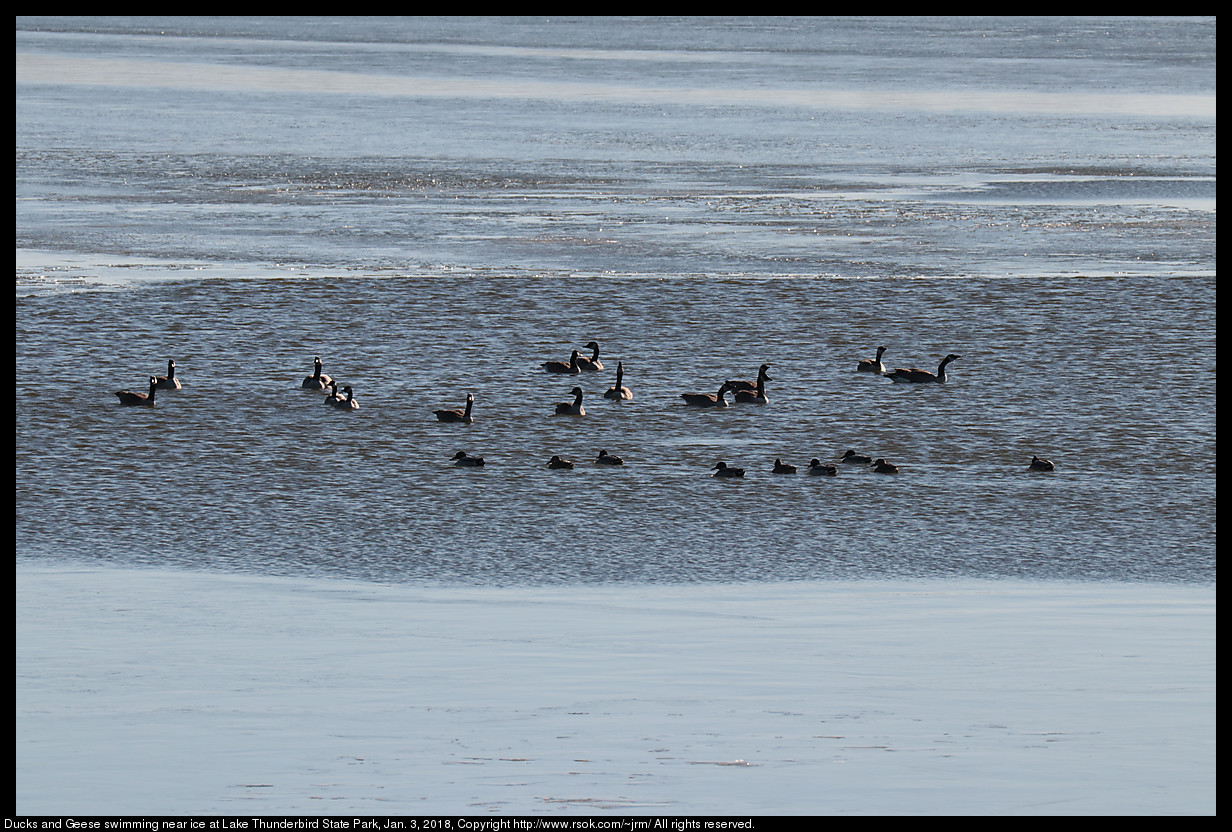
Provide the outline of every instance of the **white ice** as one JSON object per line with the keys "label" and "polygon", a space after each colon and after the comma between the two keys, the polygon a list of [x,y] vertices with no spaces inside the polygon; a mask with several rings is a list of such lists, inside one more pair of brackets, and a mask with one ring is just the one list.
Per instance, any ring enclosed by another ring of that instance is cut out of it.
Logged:
{"label": "white ice", "polygon": [[1216,813],[1215,588],[1150,584],[971,582],[880,582],[487,589],[411,586],[44,564],[19,559],[16,574],[16,815],[441,815],[1210,814]]}

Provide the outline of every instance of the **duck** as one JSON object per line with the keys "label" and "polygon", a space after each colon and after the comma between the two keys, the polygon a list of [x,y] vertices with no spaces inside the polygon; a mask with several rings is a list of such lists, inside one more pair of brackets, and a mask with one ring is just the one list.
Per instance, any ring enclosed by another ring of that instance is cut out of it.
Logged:
{"label": "duck", "polygon": [[749,392],[755,392],[760,384],[765,380],[771,380],[767,372],[771,364],[762,364],[759,368],[756,381],[740,380],[728,380],[729,389],[734,392],[746,391]]}
{"label": "duck", "polygon": [[155,397],[158,386],[158,381],[157,377],[151,376],[149,379],[149,388],[148,393],[135,392],[129,391],[117,391],[115,394],[119,399],[121,406],[142,406],[153,407],[155,404]]}
{"label": "duck", "polygon": [[614,386],[610,388],[603,393],[604,398],[620,401],[627,401],[633,398],[632,394],[629,388],[623,385],[623,362],[618,362],[616,373],[616,380]]}
{"label": "duck", "polygon": [[810,462],[807,470],[809,474],[814,475],[837,476],[838,470],[836,466],[828,463],[822,463],[818,458],[813,458]]}
{"label": "duck", "polygon": [[949,363],[961,357],[951,353],[941,360],[936,374],[916,368],[906,369],[898,368],[885,374],[891,380],[897,382],[923,383],[932,382],[943,383],[947,381],[946,368]]}
{"label": "duck", "polygon": [[776,458],[772,472],[776,474],[794,474],[798,471],[797,466],[782,462],[779,458]]}
{"label": "duck", "polygon": [[324,404],[335,406],[344,400],[338,393],[337,384],[336,380],[331,379],[328,385],[330,392],[324,399]]}
{"label": "duck", "polygon": [[332,379],[329,375],[322,373],[322,362],[320,356],[314,357],[314,373],[304,379],[301,385],[303,389],[318,390],[324,390]]}
{"label": "duck", "polygon": [[756,384],[755,389],[751,391],[743,389],[735,391],[735,401],[741,403],[768,404],[768,399],[765,389],[765,382],[772,379],[767,375],[763,374],[759,374]]}
{"label": "duck", "polygon": [[469,456],[465,451],[458,451],[451,459],[454,461],[455,467],[480,467],[485,465],[484,457],[475,457]]}
{"label": "duck", "polygon": [[573,349],[569,362],[553,361],[544,362],[542,366],[547,372],[561,374],[578,374],[582,372],[580,365],[580,352]]}
{"label": "duck", "polygon": [[1032,460],[1029,465],[1029,470],[1040,471],[1052,471],[1056,469],[1053,462],[1033,455]]}
{"label": "duck", "polygon": [[599,357],[600,353],[600,348],[598,343],[592,340],[583,346],[593,351],[590,357],[579,356],[578,363],[582,372],[597,372],[605,369]]}
{"label": "duck", "polygon": [[609,454],[606,450],[600,450],[600,451],[596,459],[594,460],[595,464],[604,465],[623,465],[624,461],[621,457]]}
{"label": "duck", "polygon": [[729,467],[725,462],[719,461],[713,468],[714,473],[710,476],[718,478],[743,478],[745,472],[743,468]]}
{"label": "duck", "polygon": [[715,394],[681,394],[687,405],[695,407],[728,407],[729,404],[724,397],[725,394],[730,388],[727,382],[724,383]]}
{"label": "duck", "polygon": [[443,409],[433,411],[439,422],[461,423],[470,424],[473,422],[472,411],[474,400],[473,394],[467,393],[466,399],[465,408],[461,410],[457,409]]}
{"label": "duck", "polygon": [[359,409],[359,404],[354,398],[352,386],[343,386],[343,391],[346,395],[345,398],[339,397],[333,404],[338,410],[353,411]]}
{"label": "duck", "polygon": [[847,464],[863,464],[867,465],[872,463],[872,458],[867,456],[858,454],[853,450],[847,450],[839,462]]}
{"label": "duck", "polygon": [[558,469],[571,470],[575,467],[572,461],[566,460],[557,455],[553,455],[546,465],[550,469]]}
{"label": "duck", "polygon": [[181,381],[175,375],[175,367],[176,365],[174,360],[169,360],[168,365],[167,376],[156,376],[158,389],[178,390],[182,389]]}
{"label": "duck", "polygon": [[899,473],[899,467],[882,458],[877,458],[872,464],[872,468],[875,473],[890,474],[895,474]]}
{"label": "duck", "polygon": [[883,346],[877,348],[876,358],[867,358],[859,361],[856,368],[858,372],[869,372],[881,375],[886,373],[886,368],[882,361],[882,357],[887,348]]}
{"label": "duck", "polygon": [[562,415],[583,416],[587,414],[582,404],[583,396],[583,390],[579,387],[575,387],[569,392],[576,397],[573,402],[564,402],[558,403],[555,407],[555,415]]}

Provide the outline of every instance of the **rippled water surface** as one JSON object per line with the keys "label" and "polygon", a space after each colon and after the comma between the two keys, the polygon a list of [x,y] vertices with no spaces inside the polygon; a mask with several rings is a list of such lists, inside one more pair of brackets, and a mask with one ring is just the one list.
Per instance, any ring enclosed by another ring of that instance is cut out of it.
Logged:
{"label": "rippled water surface", "polygon": [[[1215,580],[1215,24],[1212,20],[562,20],[117,20],[17,19],[16,503],[18,553],[244,571],[489,584],[646,581],[667,582],[946,575],[1205,581]],[[755,372],[770,363],[769,403],[696,412],[678,398]],[[847,466],[837,477],[772,476],[773,461],[833,460],[849,448],[898,463],[896,477]],[[948,384],[910,387],[854,370],[882,344],[888,365],[929,367],[954,351]],[[341,414],[299,387],[315,356],[355,394],[361,409]],[[139,389],[173,357],[185,389],[159,394],[156,408],[120,408],[114,390]],[[601,343],[605,372],[564,378],[539,369],[593,339]],[[477,397],[473,425],[438,424],[431,411],[461,405],[468,391]],[[585,418],[551,415],[576,383],[585,390]],[[620,360],[633,401],[603,400]],[[741,482],[709,478],[718,460],[747,469]],[[486,457],[481,470],[452,467],[457,449]],[[590,464],[601,448],[627,460],[612,470]],[[1033,454],[1056,461],[1054,473],[1027,472]],[[553,453],[578,461],[572,472],[546,469]]]}

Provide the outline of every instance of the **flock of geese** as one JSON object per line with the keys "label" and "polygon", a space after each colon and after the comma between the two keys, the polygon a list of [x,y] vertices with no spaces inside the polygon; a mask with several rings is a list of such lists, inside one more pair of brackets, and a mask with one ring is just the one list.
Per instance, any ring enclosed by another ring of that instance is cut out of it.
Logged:
{"label": "flock of geese", "polygon": [[[731,406],[725,397],[729,392],[737,403],[767,404],[766,382],[774,380],[768,373],[771,364],[761,364],[755,380],[725,380],[715,393],[685,393],[680,396],[688,406],[698,408],[721,408]],[[856,370],[880,375],[900,383],[943,383],[947,381],[947,365],[961,357],[951,353],[941,359],[936,373],[916,368],[899,368],[888,370],[882,360],[887,347],[878,347],[876,357],[859,360]],[[328,391],[323,403],[340,410],[353,411],[360,408],[350,385],[339,388],[337,381],[324,372],[321,358],[316,356],[312,374],[303,379],[302,390]],[[836,465],[813,458],[805,470],[810,475],[837,476],[840,465],[862,466],[881,474],[898,474],[898,467],[884,458],[873,458],[848,450]],[[604,371],[598,342],[591,341],[583,346],[592,353],[584,357],[579,350],[573,350],[568,361],[547,361],[541,365],[546,372],[563,376]],[[115,392],[122,406],[154,406],[157,390],[182,390],[181,381],[175,376],[175,361],[169,359],[166,376],[150,376],[148,392],[120,391]],[[463,409],[435,409],[434,414],[439,422],[469,424],[473,422],[474,395],[468,392]],[[555,404],[555,415],[584,417],[583,389],[576,385],[570,392],[574,399]],[[617,401],[631,401],[634,395],[624,383],[623,362],[617,363],[615,384],[603,393],[604,398]],[[743,478],[745,470],[720,461],[711,469],[715,478]],[[457,467],[478,467],[485,465],[484,458],[459,451],[451,459]],[[597,465],[623,465],[622,459],[602,449],[593,462]],[[1056,466],[1050,461],[1033,455],[1028,469],[1034,471],[1054,471]],[[573,469],[576,463],[554,454],[546,465],[551,469]],[[796,474],[798,467],[776,459],[772,474]]]}

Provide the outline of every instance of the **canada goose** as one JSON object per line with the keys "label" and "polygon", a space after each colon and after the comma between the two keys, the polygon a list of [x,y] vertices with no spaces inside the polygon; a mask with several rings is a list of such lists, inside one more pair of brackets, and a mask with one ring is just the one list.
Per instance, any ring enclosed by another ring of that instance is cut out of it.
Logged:
{"label": "canada goose", "polygon": [[947,381],[946,366],[951,362],[961,357],[952,353],[941,360],[936,374],[916,368],[906,369],[899,368],[885,374],[894,382],[910,382],[914,383],[935,382],[943,383]]}
{"label": "canada goose", "polygon": [[557,455],[553,455],[547,464],[547,467],[551,469],[565,469],[570,470],[574,468],[574,463],[571,461],[563,459]]}
{"label": "canada goose", "polygon": [[714,467],[712,477],[723,478],[742,478],[745,472],[743,468],[730,467],[724,462],[720,461]]}
{"label": "canada goose", "polygon": [[820,462],[818,458],[813,458],[810,462],[807,470],[809,474],[814,475],[836,476],[839,472],[835,465]]}
{"label": "canada goose", "polygon": [[121,406],[147,406],[151,407],[155,405],[155,397],[157,386],[157,378],[152,376],[149,379],[149,388],[148,393],[144,393],[127,391],[117,391],[115,394],[119,399]]}
{"label": "canada goose", "polygon": [[167,375],[156,377],[157,381],[157,386],[159,389],[180,390],[182,387],[180,380],[175,377],[175,364],[174,360],[168,360],[168,366]]}
{"label": "canada goose", "polygon": [[768,400],[765,389],[765,382],[773,379],[763,374],[759,374],[754,391],[742,390],[735,391],[735,401],[742,403],[767,404]]}
{"label": "canada goose", "polygon": [[329,375],[322,373],[322,359],[318,356],[314,358],[314,374],[303,379],[302,386],[303,389],[322,390],[326,388],[332,379]]}
{"label": "canada goose", "polygon": [[584,372],[597,372],[603,370],[604,366],[600,360],[599,356],[600,350],[598,343],[592,340],[583,346],[593,351],[590,357],[579,356],[578,362],[580,369]]}
{"label": "canada goose", "polygon": [[569,362],[552,361],[544,362],[542,365],[545,370],[551,373],[564,374],[578,374],[582,372],[579,361],[580,354],[577,350],[573,350]]}
{"label": "canada goose", "polygon": [[343,387],[343,391],[346,395],[345,399],[340,397],[333,405],[338,409],[348,411],[359,410],[359,403],[354,399],[352,386],[348,386]]}
{"label": "canada goose", "polygon": [[773,380],[768,375],[767,371],[771,364],[763,364],[759,367],[757,381],[739,380],[728,380],[727,383],[731,391],[735,392],[744,391],[753,392],[757,390],[759,385],[765,380]]}
{"label": "canada goose", "polygon": [[715,394],[681,394],[687,405],[695,407],[728,407],[729,403],[725,400],[724,395],[730,388],[727,382],[724,383]]}
{"label": "canada goose", "polygon": [[886,461],[884,458],[878,458],[873,462],[872,466],[874,473],[893,474],[899,473],[899,468],[895,465]]}
{"label": "canada goose", "polygon": [[324,404],[335,406],[344,400],[343,397],[339,396],[337,386],[337,380],[331,379],[328,384],[330,392],[324,399]]}
{"label": "canada goose", "polygon": [[1050,461],[1045,459],[1041,459],[1033,455],[1031,463],[1029,465],[1029,470],[1042,471],[1053,471],[1055,468],[1054,464]]}
{"label": "canada goose", "polygon": [[595,464],[606,465],[623,465],[624,463],[623,459],[617,456],[609,454],[606,450],[600,450],[600,451],[596,459],[594,460]]}
{"label": "canada goose", "polygon": [[886,374],[886,368],[882,361],[882,357],[887,348],[883,346],[877,348],[876,359],[863,359],[859,361],[856,369],[860,372],[870,372],[880,374]]}
{"label": "canada goose", "polygon": [[781,462],[781,460],[776,457],[772,473],[778,474],[793,474],[797,473],[797,466]]}
{"label": "canada goose", "polygon": [[483,457],[475,457],[469,456],[465,451],[458,451],[451,459],[455,461],[455,467],[477,467],[485,465]]}
{"label": "canada goose", "polygon": [[853,450],[847,450],[840,461],[847,464],[871,464],[873,460],[870,457],[858,454]]}
{"label": "canada goose", "polygon": [[632,399],[632,393],[628,387],[623,386],[623,362],[618,362],[616,374],[616,380],[614,385],[603,393],[604,398],[621,401],[627,401]]}
{"label": "canada goose", "polygon": [[443,422],[462,423],[469,424],[473,422],[472,411],[474,400],[473,394],[468,393],[466,397],[465,410],[451,409],[434,410],[434,413],[439,421]]}
{"label": "canada goose", "polygon": [[561,415],[584,416],[586,412],[582,405],[583,395],[583,390],[579,387],[575,387],[570,391],[575,397],[574,402],[564,402],[558,403],[555,407],[555,415]]}

